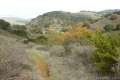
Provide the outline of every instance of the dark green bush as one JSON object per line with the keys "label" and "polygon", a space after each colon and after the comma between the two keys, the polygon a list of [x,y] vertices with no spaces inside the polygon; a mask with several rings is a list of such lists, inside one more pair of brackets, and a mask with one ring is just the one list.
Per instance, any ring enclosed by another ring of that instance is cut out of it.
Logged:
{"label": "dark green bush", "polygon": [[109,24],[107,24],[106,26],[105,24],[104,30],[109,32],[113,30],[114,29],[113,25]]}
{"label": "dark green bush", "polygon": [[23,37],[27,37],[26,27],[23,25],[13,25],[11,28],[11,32],[19,36]]}
{"label": "dark green bush", "polygon": [[11,29],[10,28],[10,23],[7,22],[1,19],[0,20],[0,29],[7,30]]}
{"label": "dark green bush", "polygon": [[116,12],[113,13],[116,14],[120,15],[120,11],[116,11]]}
{"label": "dark green bush", "polygon": [[47,37],[46,37],[43,35],[40,36],[34,39],[31,39],[31,41],[36,43],[39,44],[47,44]]}
{"label": "dark green bush", "polygon": [[117,24],[115,30],[120,30],[120,24]]}

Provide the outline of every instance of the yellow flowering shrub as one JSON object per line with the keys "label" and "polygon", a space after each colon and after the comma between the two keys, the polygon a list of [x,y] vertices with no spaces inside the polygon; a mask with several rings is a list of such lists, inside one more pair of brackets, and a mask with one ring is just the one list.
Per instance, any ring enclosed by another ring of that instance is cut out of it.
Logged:
{"label": "yellow flowering shrub", "polygon": [[65,32],[58,32],[53,35],[54,36],[49,37],[49,42],[56,43],[62,43],[67,39],[80,39],[81,36],[88,36],[86,37],[92,36],[90,35],[94,32],[93,31],[85,27],[77,26],[75,26],[70,28]]}

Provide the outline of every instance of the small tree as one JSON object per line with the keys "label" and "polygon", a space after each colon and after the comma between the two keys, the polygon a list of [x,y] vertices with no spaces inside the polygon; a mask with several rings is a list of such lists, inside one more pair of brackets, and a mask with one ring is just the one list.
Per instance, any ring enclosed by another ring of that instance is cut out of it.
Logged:
{"label": "small tree", "polygon": [[23,37],[27,37],[26,27],[23,25],[13,25],[11,29],[11,32],[19,36]]}
{"label": "small tree", "polygon": [[105,24],[104,30],[109,32],[110,31],[114,30],[113,29],[113,25],[109,24],[107,24],[106,26]]}
{"label": "small tree", "polygon": [[4,30],[9,30],[10,26],[10,23],[7,22],[1,19],[0,20],[0,28]]}

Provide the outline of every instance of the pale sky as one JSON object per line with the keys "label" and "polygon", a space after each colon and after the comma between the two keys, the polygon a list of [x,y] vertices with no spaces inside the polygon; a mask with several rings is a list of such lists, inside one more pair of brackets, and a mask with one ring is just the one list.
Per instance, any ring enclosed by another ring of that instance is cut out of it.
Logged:
{"label": "pale sky", "polygon": [[120,9],[120,0],[0,0],[0,17],[12,17],[27,18],[25,19],[30,18],[32,18],[44,13],[52,11],[61,11],[74,12],[78,12],[82,10],[97,11],[99,11],[107,9]]}

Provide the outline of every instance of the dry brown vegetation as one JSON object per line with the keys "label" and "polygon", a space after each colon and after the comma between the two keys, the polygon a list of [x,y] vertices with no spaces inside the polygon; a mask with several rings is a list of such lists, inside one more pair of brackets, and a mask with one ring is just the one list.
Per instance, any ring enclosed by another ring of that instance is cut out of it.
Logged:
{"label": "dry brown vegetation", "polygon": [[48,69],[48,65],[43,56],[41,56],[40,52],[39,52],[35,50],[31,49],[32,50],[28,50],[29,55],[30,53],[30,59],[32,63],[33,61],[33,63],[36,68],[36,73],[37,71],[42,78],[43,76],[43,80],[50,80],[49,70]]}
{"label": "dry brown vegetation", "polygon": [[93,31],[85,27],[79,26],[74,26],[72,27],[66,31],[64,32],[58,32],[54,33],[54,35],[49,37],[48,39],[49,43],[53,43],[51,44],[58,43],[62,43],[66,40],[73,39],[77,40],[81,38],[83,36],[90,37],[93,33]]}
{"label": "dry brown vegetation", "polygon": [[2,36],[0,34],[0,80],[33,80],[32,77],[32,73],[30,63],[29,63],[27,55],[25,51],[26,47],[26,46],[21,43],[17,42],[15,41],[17,40],[8,37]]}

